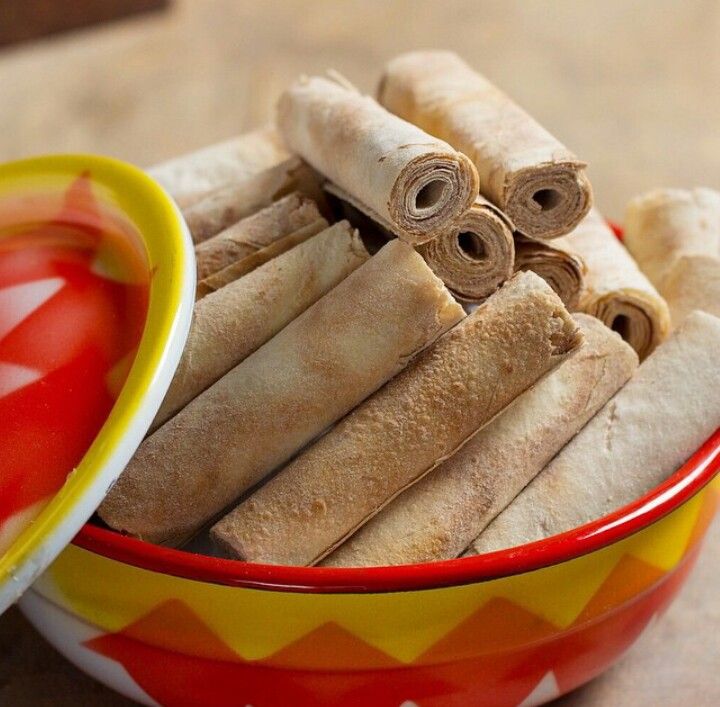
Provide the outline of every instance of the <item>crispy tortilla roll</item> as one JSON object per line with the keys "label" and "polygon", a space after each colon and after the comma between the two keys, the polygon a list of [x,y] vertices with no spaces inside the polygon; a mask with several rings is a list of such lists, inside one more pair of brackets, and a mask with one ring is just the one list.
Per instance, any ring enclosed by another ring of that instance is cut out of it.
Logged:
{"label": "crispy tortilla roll", "polygon": [[717,355],[720,345],[720,320],[706,313],[694,312],[642,365],[627,384],[481,534],[471,547],[471,553],[482,553],[512,547],[566,531],[598,518],[640,497],[665,480],[720,426],[720,360]]}
{"label": "crispy tortilla roll", "polygon": [[237,182],[277,164],[290,157],[274,127],[267,126],[221,143],[210,146],[151,167],[148,171],[168,192],[175,200],[181,208],[186,208],[209,192],[233,182]]}
{"label": "crispy tortilla roll", "polygon": [[[511,225],[504,214],[481,196],[448,232],[416,248],[434,272],[440,278],[459,300],[478,303],[484,300],[512,275],[515,251]],[[351,203],[349,195],[335,184],[329,182],[324,185],[325,191],[339,201],[341,213],[360,229],[366,243],[384,242],[394,236],[386,227],[374,220],[375,216],[361,205],[357,206]]]}
{"label": "crispy tortilla roll", "polygon": [[361,265],[369,256],[358,236],[347,222],[337,224],[218,291],[196,303],[191,329],[179,364],[172,382],[153,424],[153,429],[157,428],[253,352]]}
{"label": "crispy tortilla roll", "polygon": [[257,268],[309,239],[327,228],[330,224],[321,217],[316,220],[275,241],[269,245],[248,255],[199,281],[196,290],[196,299],[200,299],[207,295],[244,276]]}
{"label": "crispy tortilla roll", "polygon": [[709,189],[698,188],[690,191],[677,189],[658,189],[636,198],[629,203],[626,214],[625,233],[625,244],[642,269],[667,301],[674,325],[678,326],[693,309],[700,309],[720,316],[720,193]]}
{"label": "crispy tortilla roll", "polygon": [[457,225],[448,233],[440,236],[425,244],[418,246],[418,250],[433,271],[460,300],[467,302],[481,302],[496,290],[512,275],[515,252],[511,227],[503,214],[480,196],[473,205],[460,219]]}
{"label": "crispy tortilla roll", "polygon": [[198,244],[195,248],[198,281],[246,257],[322,217],[314,201],[297,193],[293,193],[230,226],[213,237]]}
{"label": "crispy tortilla roll", "polygon": [[197,530],[408,364],[414,355],[463,318],[463,310],[412,248],[397,240],[389,244],[188,405],[144,441],[98,511],[103,520],[113,528],[157,543],[179,543],[193,535]]}
{"label": "crispy tortilla roll", "polygon": [[309,565],[320,560],[398,494],[450,456],[478,430],[578,346],[583,337],[553,291],[533,273],[519,274],[405,369],[212,528],[211,536],[235,558],[276,564]]}
{"label": "crispy tortilla roll", "polygon": [[331,79],[314,77],[300,79],[282,95],[278,107],[278,127],[288,146],[350,195],[353,203],[365,206],[398,237],[414,245],[428,241],[446,230],[474,201],[478,194],[477,173],[469,159],[445,143],[428,135],[415,126],[387,112],[375,100]]}
{"label": "crispy tortilla roll", "polygon": [[481,193],[505,212],[519,231],[528,236],[540,239],[552,238],[571,232],[592,206],[592,190],[584,171],[587,166],[485,78],[473,70],[454,53],[443,51],[422,51],[404,54],[389,62],[379,87],[379,101],[389,110],[448,143],[470,157],[478,170]]}
{"label": "crispy tortilla roll", "polygon": [[720,258],[720,193],[705,187],[692,190],[672,189],[657,189],[630,200],[626,210],[624,240],[626,246],[647,276],[656,287],[661,288],[665,275],[669,272],[677,258],[686,255],[708,256]]}
{"label": "crispy tortilla roll", "polygon": [[595,316],[617,332],[634,348],[642,361],[666,337],[669,330],[670,318],[667,304],[640,270],[630,254],[620,243],[600,215],[594,209],[570,236],[563,241],[563,246],[584,260],[587,267],[584,290],[578,306],[579,310]]}
{"label": "crispy tortilla roll", "polygon": [[720,258],[687,254],[678,258],[664,278],[661,293],[667,300],[674,326],[681,324],[691,311],[698,309],[720,317]]}
{"label": "crispy tortilla roll", "polygon": [[578,351],[523,394],[446,462],[399,496],[351,537],[322,563],[328,566],[356,566],[393,565],[449,559],[460,555],[488,524],[545,466],[631,376],[637,365],[637,355],[619,336],[593,317],[578,313],[575,317],[586,339]]}
{"label": "crispy tortilla roll", "polygon": [[199,243],[219,233],[238,221],[268,206],[278,199],[294,191],[300,192],[322,205],[323,196],[317,174],[297,157],[292,157],[268,169],[214,190],[182,211],[195,243]]}
{"label": "crispy tortilla roll", "polygon": [[556,239],[551,243],[531,239],[515,233],[515,271],[533,271],[545,280],[559,296],[567,308],[573,311],[577,309],[584,288],[587,268],[583,259],[572,250],[572,239],[567,237]]}

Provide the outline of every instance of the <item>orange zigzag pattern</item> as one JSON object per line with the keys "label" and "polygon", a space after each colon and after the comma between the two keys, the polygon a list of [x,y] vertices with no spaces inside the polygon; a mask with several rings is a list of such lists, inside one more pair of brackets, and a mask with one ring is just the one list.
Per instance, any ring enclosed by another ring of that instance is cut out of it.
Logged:
{"label": "orange zigzag pattern", "polygon": [[[401,668],[407,665],[364,641],[334,622],[324,624],[264,659],[257,661],[246,661],[210,630],[202,620],[182,601],[173,599],[163,603],[119,632],[126,638],[189,655],[201,655],[211,659],[297,669],[311,669],[321,664],[331,670]],[[417,658],[411,665],[429,665],[511,650],[518,647],[540,643],[559,633],[557,627],[507,599],[495,598],[486,603]],[[664,577],[664,573],[643,561],[627,556],[621,560],[589,602],[576,621],[562,632],[569,632],[625,601],[651,588]]]}
{"label": "orange zigzag pattern", "polygon": [[397,705],[411,698],[426,707],[466,703],[518,705],[549,670],[553,672],[562,692],[566,692],[593,677],[631,645],[653,616],[663,612],[685,579],[698,555],[701,541],[715,513],[720,495],[713,491],[707,494],[679,565],[668,573],[630,555],[621,559],[572,624],[563,630],[505,598],[491,599],[408,665],[372,646],[334,622],[325,623],[261,661],[244,660],[223,641],[189,607],[179,600],[168,600],[118,632],[87,641],[87,647],[124,665],[138,684],[162,704],[187,705],[207,704],[232,705],[240,702],[272,707],[276,705],[331,705],[341,701],[345,705]]}
{"label": "orange zigzag pattern", "polygon": [[[547,672],[552,670],[563,693],[592,678],[631,645],[653,616],[665,609],[684,580],[698,551],[696,547],[679,567],[636,600],[596,620],[559,632],[548,625],[544,629],[555,632],[538,643],[517,646],[513,649],[436,664],[422,663],[402,665],[341,629],[322,627],[325,633],[312,632],[279,654],[319,657],[317,641],[335,638],[359,659],[373,663],[340,670],[310,670],[297,665],[280,670],[264,661],[225,660],[231,652],[182,602],[169,601],[117,634],[109,634],[86,642],[87,647],[123,665],[134,680],[160,704],[187,707],[208,704],[225,707],[251,703],[257,707],[303,707],[342,704],[346,707],[365,707],[369,704],[394,707],[409,699],[424,707],[471,704],[510,707],[520,704]],[[187,624],[187,636],[194,635],[217,659],[205,659],[177,652],[177,647],[188,648],[187,639],[168,650],[144,643],[150,631],[156,640],[158,631],[162,632],[168,616],[178,617],[178,611]],[[511,613],[516,619],[525,615],[515,607]],[[494,604],[496,609],[505,611],[512,606]]]}

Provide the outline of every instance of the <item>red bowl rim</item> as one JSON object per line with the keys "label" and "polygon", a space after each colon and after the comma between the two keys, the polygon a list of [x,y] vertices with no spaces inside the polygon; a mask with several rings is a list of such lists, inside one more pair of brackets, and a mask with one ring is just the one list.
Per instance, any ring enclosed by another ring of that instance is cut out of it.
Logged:
{"label": "red bowl rim", "polygon": [[75,538],[73,544],[102,556],[140,568],[187,579],[222,585],[281,591],[313,593],[370,593],[429,589],[487,581],[535,570],[563,562],[600,549],[625,538],[656,522],[690,499],[720,472],[720,427],[677,472],[643,497],[604,517],[562,534],[514,548],[466,558],[401,566],[356,568],[293,567],[250,563],[201,555],[149,543],[91,524],[86,524]]}
{"label": "red bowl rim", "polygon": [[[621,540],[655,523],[690,499],[720,473],[720,427],[687,462],[664,482],[639,499],[599,519],[559,535],[524,545],[481,555],[444,561],[385,567],[355,568],[294,567],[253,563],[212,557],[152,544],[89,523],[84,526],[73,541],[74,545],[110,559],[143,569],[192,580],[221,585],[289,592],[318,593],[370,593],[421,590],[476,583],[533,571],[588,554]],[[622,240],[622,228],[609,222],[616,236]]]}

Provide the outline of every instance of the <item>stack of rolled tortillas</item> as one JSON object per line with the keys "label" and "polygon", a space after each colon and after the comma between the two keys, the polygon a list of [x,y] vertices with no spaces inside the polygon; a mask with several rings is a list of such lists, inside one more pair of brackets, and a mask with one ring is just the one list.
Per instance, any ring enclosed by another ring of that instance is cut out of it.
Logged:
{"label": "stack of rolled tortillas", "polygon": [[720,342],[720,229],[720,195],[710,190],[661,190],[633,200],[627,210],[626,248],[594,208],[584,163],[479,73],[451,52],[414,52],[388,62],[374,100],[337,75],[300,78],[279,97],[276,124],[169,161],[149,170],[179,205],[195,242],[198,278],[193,322],[181,361],[151,430],[98,511],[102,520],[115,529],[155,543],[179,545],[207,531],[223,555],[247,561],[294,565],[363,566],[424,562],[501,549],[569,530],[636,499],[672,474],[720,424],[720,364],[714,353]]}

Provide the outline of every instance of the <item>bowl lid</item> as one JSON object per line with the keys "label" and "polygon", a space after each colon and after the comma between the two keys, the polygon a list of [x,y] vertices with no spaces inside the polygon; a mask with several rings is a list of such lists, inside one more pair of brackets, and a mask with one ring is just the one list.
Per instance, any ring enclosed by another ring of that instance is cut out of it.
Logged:
{"label": "bowl lid", "polygon": [[166,192],[141,170],[111,158],[89,155],[56,155],[0,164],[0,445],[0,614],[14,602],[70,541],[95,510],[143,438],[171,381],[189,330],[195,286],[195,266],[191,239],[178,209]]}

